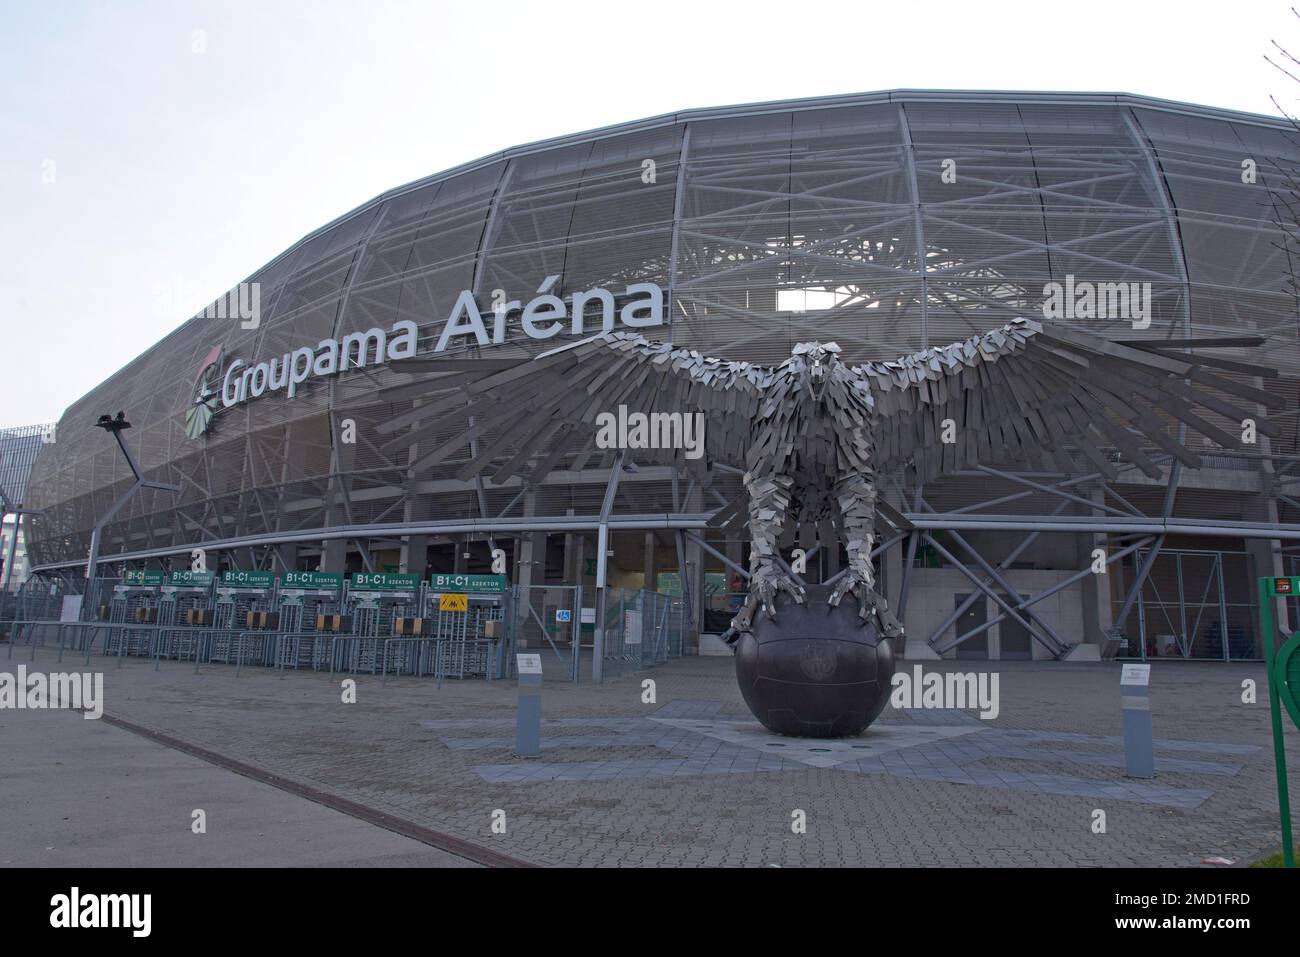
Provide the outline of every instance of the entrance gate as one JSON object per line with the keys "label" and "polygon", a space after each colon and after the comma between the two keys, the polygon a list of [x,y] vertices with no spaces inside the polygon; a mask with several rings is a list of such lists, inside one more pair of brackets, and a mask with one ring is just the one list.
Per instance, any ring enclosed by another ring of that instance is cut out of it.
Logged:
{"label": "entrance gate", "polygon": [[[584,667],[580,624],[582,590],[580,586],[542,585],[526,586],[516,585],[511,587],[507,613],[507,637],[503,675],[513,675],[516,650],[541,653],[544,678],[564,678],[575,682],[579,681]],[[589,660],[585,667],[590,675]]]}
{"label": "entrance gate", "polygon": [[606,597],[604,640],[604,674],[618,677],[627,672],[635,672],[681,655],[683,628],[683,603],[680,597],[647,590],[608,589]]}

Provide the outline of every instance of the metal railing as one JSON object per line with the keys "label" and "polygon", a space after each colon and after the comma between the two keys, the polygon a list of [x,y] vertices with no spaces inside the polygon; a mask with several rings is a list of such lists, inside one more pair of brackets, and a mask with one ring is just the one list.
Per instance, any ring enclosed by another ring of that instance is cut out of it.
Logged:
{"label": "metal railing", "polygon": [[232,664],[237,677],[245,664],[278,669],[308,667],[356,674],[359,670],[382,675],[385,684],[390,670],[396,675],[432,676],[440,683],[447,678],[495,680],[503,675],[503,640],[479,638],[385,638],[310,632],[283,633],[274,631],[96,621],[77,622],[45,621],[18,621],[7,647],[9,660],[20,643],[28,647],[31,661],[51,636],[57,636],[59,664],[69,651],[84,656],[88,666],[98,643],[100,656],[117,658],[119,669],[126,658],[153,659],[157,671],[163,659],[193,663],[196,675],[204,664]]}
{"label": "metal railing", "polygon": [[447,678],[463,679],[481,677],[491,682],[502,675],[501,658],[502,641],[498,639],[414,638],[385,638],[382,653],[382,684],[386,684],[390,670],[396,676],[407,674],[417,677],[431,675],[437,679],[439,686]]}

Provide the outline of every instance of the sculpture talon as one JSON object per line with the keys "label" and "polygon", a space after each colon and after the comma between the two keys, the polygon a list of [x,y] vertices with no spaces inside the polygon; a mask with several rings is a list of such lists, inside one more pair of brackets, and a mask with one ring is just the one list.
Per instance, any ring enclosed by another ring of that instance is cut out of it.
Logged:
{"label": "sculpture talon", "polygon": [[886,599],[875,591],[871,575],[851,572],[838,581],[827,603],[833,607],[838,606],[845,595],[852,594],[858,603],[858,616],[860,623],[865,625],[873,613],[882,634],[887,638],[898,638],[903,636],[905,630],[889,610]]}
{"label": "sculpture talon", "polygon": [[775,598],[780,593],[785,592],[798,604],[806,603],[806,592],[793,578],[770,563],[762,563],[754,570],[749,583],[749,593],[740,611],[732,620],[731,627],[740,632],[752,631],[754,613],[761,608],[772,621],[776,619]]}

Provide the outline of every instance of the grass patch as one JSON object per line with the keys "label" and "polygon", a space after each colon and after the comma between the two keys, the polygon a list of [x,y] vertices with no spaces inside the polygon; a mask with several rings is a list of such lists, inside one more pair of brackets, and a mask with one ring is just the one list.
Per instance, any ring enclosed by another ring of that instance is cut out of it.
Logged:
{"label": "grass patch", "polygon": [[1283,856],[1281,851],[1274,854],[1256,861],[1248,866],[1254,868],[1283,868]]}

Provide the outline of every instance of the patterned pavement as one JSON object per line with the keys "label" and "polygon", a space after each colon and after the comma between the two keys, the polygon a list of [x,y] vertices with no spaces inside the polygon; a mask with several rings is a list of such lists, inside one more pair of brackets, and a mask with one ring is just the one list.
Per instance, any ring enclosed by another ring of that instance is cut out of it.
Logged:
{"label": "patterned pavement", "polygon": [[[1117,664],[935,661],[927,671],[992,670],[1000,674],[1001,708],[996,720],[979,720],[973,712],[890,709],[860,738],[830,743],[773,737],[753,721],[740,698],[729,659],[689,658],[594,685],[547,680],[543,690],[543,751],[538,758],[513,755],[515,682],[392,680],[356,675],[356,703],[343,703],[341,675],[228,668],[138,661],[102,663],[106,713],[241,761],[297,783],[535,864],[584,866],[1198,866],[1210,856],[1246,863],[1276,850],[1279,838],[1267,701],[1243,702],[1243,681],[1265,690],[1262,665],[1156,662],[1152,668],[1151,696],[1158,775],[1142,782],[1124,776]],[[87,820],[147,840],[158,822],[125,809],[121,821],[104,818],[110,796],[136,769],[65,763],[64,794],[98,796]],[[81,669],[42,651],[33,666],[48,671]],[[1293,773],[1300,769],[1300,733],[1286,739]],[[46,746],[33,761],[63,762],[57,748]],[[208,814],[237,813],[212,793]],[[805,832],[791,829],[796,813],[807,819]],[[646,680],[654,681],[654,703],[647,703]],[[0,711],[0,738],[4,733],[11,715]],[[1096,829],[1097,811],[1105,811],[1105,831]],[[33,722],[67,716],[35,714]]]}
{"label": "patterned pavement", "polygon": [[[1001,731],[981,726],[983,722],[960,710],[899,711],[908,721],[876,725],[861,737],[834,741],[800,740],[773,735],[752,719],[721,719],[722,702],[673,702],[644,719],[609,718],[555,719],[544,724],[542,749],[649,747],[675,757],[619,758],[603,761],[560,761],[476,765],[473,770],[486,782],[593,781],[786,771],[798,767],[814,767],[1041,793],[1115,799],[1196,809],[1214,793],[1210,787],[1191,788],[1087,778],[1061,773],[983,769],[980,763],[996,758],[1019,760],[1031,768],[1036,761],[1123,769],[1122,737],[1031,731]],[[1240,763],[1159,756],[1156,775],[1175,771],[1194,777],[1236,776],[1243,769]],[[1259,746],[1160,740],[1156,748],[1226,756],[1255,754]],[[513,751],[513,738],[488,735],[463,737],[438,736],[448,749]],[[434,731],[491,730],[512,724],[507,718],[484,722],[421,720],[420,726]],[[612,730],[613,734],[546,736],[546,729],[576,728]],[[1107,750],[1084,750],[1046,745],[1076,745]]]}

